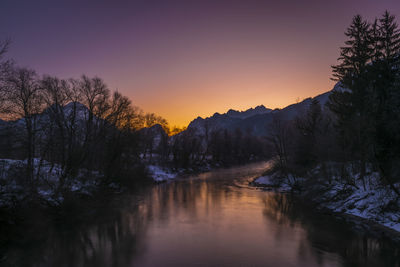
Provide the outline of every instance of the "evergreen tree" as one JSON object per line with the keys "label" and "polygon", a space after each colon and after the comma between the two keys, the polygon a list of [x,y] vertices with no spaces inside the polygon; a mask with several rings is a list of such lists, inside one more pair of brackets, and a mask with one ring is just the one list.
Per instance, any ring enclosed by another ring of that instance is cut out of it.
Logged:
{"label": "evergreen tree", "polygon": [[342,146],[346,150],[350,149],[348,156],[354,158],[360,162],[360,178],[364,179],[366,163],[371,142],[371,132],[373,128],[369,111],[369,89],[370,85],[369,74],[369,70],[374,54],[374,49],[373,45],[374,41],[372,37],[373,27],[358,14],[353,19],[351,24],[344,34],[349,38],[341,49],[339,60],[340,62],[337,66],[332,66],[334,79],[342,84],[343,90],[335,90],[330,97],[328,106],[337,118],[337,128],[339,129]]}
{"label": "evergreen tree", "polygon": [[383,177],[396,193],[400,195],[400,193],[393,185],[395,177],[399,177],[398,165],[400,161],[400,138],[398,134],[400,131],[400,127],[399,123],[400,119],[400,88],[399,84],[400,64],[400,31],[393,15],[386,11],[380,20],[379,31],[379,47],[381,50],[381,58],[374,63],[372,68],[374,73],[374,89],[375,110],[376,132],[374,138],[374,153],[377,164]]}
{"label": "evergreen tree", "polygon": [[395,20],[395,16],[390,14],[387,10],[385,12],[380,20],[380,25],[379,29],[381,34],[380,42],[381,40],[382,53],[385,60],[390,65],[394,65],[398,64],[399,60],[400,42],[400,32],[397,24]]}
{"label": "evergreen tree", "polygon": [[351,24],[345,33],[349,39],[341,49],[338,65],[332,67],[334,79],[340,82],[342,89],[334,91],[329,99],[328,106],[336,117],[336,126],[340,136],[340,142],[345,153],[344,161],[355,161],[360,163],[360,178],[364,177],[367,162],[375,162],[378,167],[385,182],[389,184],[396,193],[400,195],[400,193],[394,185],[394,177],[400,176],[398,165],[400,161],[400,138],[398,134],[400,130],[400,81],[399,77],[400,63],[400,33],[394,16],[386,11],[379,20],[375,19],[374,23],[370,24],[358,15],[354,17]]}

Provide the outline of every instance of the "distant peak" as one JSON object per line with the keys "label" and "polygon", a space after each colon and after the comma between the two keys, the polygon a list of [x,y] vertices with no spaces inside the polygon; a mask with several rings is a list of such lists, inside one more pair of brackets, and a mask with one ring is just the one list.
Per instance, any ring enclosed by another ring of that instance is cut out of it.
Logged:
{"label": "distant peak", "polygon": [[239,118],[243,119],[256,115],[267,113],[271,111],[271,109],[267,109],[264,105],[259,105],[254,108],[250,108],[244,111],[239,111],[231,109],[228,110],[227,115],[234,118]]}
{"label": "distant peak", "polygon": [[231,109],[229,109],[226,114],[228,115],[240,113],[239,111]]}
{"label": "distant peak", "polygon": [[263,105],[259,105],[254,108],[256,110],[267,110],[267,108]]}

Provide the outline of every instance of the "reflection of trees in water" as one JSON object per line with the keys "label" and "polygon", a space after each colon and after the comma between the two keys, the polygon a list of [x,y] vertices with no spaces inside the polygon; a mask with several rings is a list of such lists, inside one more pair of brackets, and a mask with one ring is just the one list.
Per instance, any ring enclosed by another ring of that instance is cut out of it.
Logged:
{"label": "reflection of trees in water", "polygon": [[88,218],[77,223],[65,223],[62,227],[57,226],[63,223],[46,223],[30,222],[31,229],[18,229],[19,232],[23,232],[23,236],[18,236],[19,241],[13,241],[4,258],[2,263],[6,266],[110,266],[131,266],[133,259],[138,253],[144,249],[144,240],[148,218],[140,215],[140,211],[138,205],[129,205],[123,203],[124,208],[118,208],[113,205],[108,207],[104,207],[91,215],[92,211],[86,209],[85,214]]}
{"label": "reflection of trees in water", "polygon": [[[283,194],[267,193],[263,198],[264,208],[263,213],[265,217],[278,223],[278,228],[276,232],[276,238],[279,239],[282,232],[288,227],[295,228],[301,225],[301,228],[305,230],[305,234],[300,237],[298,256],[301,258],[307,254],[312,253],[319,264],[323,265],[325,257],[332,257],[336,254],[342,257],[344,266],[400,266],[400,250],[397,244],[385,238],[379,238],[368,237],[367,234],[356,233],[351,229],[349,225],[340,222],[331,216],[316,214],[310,211],[310,207],[302,205],[302,203],[288,195]],[[311,249],[309,244],[312,245]]]}
{"label": "reflection of trees in water", "polygon": [[222,216],[222,210],[225,204],[233,202],[233,197],[237,199],[243,197],[242,190],[231,190],[230,186],[232,183],[230,176],[226,176],[218,173],[212,173],[200,175],[201,179],[188,179],[181,181],[176,181],[172,183],[161,184],[152,188],[151,193],[146,196],[143,202],[143,208],[155,222],[165,225],[171,220],[179,218],[188,222],[197,222],[209,219],[216,220],[215,216]]}
{"label": "reflection of trees in water", "polygon": [[185,181],[159,185],[151,187],[147,191],[140,194],[141,198],[127,197],[123,200],[119,199],[107,204],[98,204],[94,211],[86,207],[77,212],[73,211],[68,216],[64,216],[62,220],[70,218],[84,216],[83,220],[68,222],[56,222],[49,220],[49,214],[39,214],[35,212],[30,215],[26,225],[18,228],[15,232],[23,235],[10,237],[17,241],[6,245],[6,256],[0,263],[5,265],[18,266],[129,266],[133,263],[136,256],[142,254],[145,248],[145,239],[148,227],[151,222],[163,224],[167,223],[169,219],[180,214],[189,220],[198,221],[205,217],[211,209],[222,205],[223,201],[227,201],[229,192],[224,183],[217,182],[206,179],[194,180]]}
{"label": "reflection of trees in water", "polygon": [[[291,235],[296,235],[296,246],[299,262],[306,262],[312,257],[322,266],[328,262],[330,257],[342,256],[344,266],[381,266],[399,266],[399,253],[390,242],[356,235],[352,230],[328,216],[317,216],[289,196],[280,194],[259,192],[255,190],[242,189],[232,186],[232,178],[236,172],[215,172],[203,175],[197,179],[190,179],[163,184],[151,187],[139,194],[140,198],[128,197],[107,203],[99,203],[95,209],[84,207],[82,212],[61,218],[83,217],[79,222],[48,222],[48,214],[32,214],[31,219],[16,232],[24,234],[14,236],[12,244],[6,244],[6,257],[0,265],[14,266],[131,266],[143,253],[146,247],[146,240],[149,227],[155,223],[168,227],[168,223],[180,219],[195,223],[206,220],[207,225],[222,219],[232,218],[238,214],[246,214],[234,209],[238,203],[249,203],[255,207],[258,213],[260,200],[264,205],[263,214],[268,220],[276,223],[267,225],[277,228],[267,232],[274,234],[275,240],[292,240]],[[254,174],[243,172],[242,176],[236,174],[236,177],[246,177]],[[7,232],[0,227],[0,234]],[[251,223],[252,217],[246,219]]]}
{"label": "reflection of trees in water", "polygon": [[[67,242],[58,243],[59,237],[54,241],[61,247],[55,251],[62,254],[55,257],[59,262],[52,266],[62,266],[62,263],[69,262],[64,266],[78,266],[81,264],[84,266],[130,266],[133,257],[141,248],[146,229],[147,222],[147,218],[142,216],[137,209],[123,209],[109,221],[91,226],[78,232],[79,234],[75,235],[70,238],[66,235],[63,239]],[[64,256],[72,255],[79,256],[75,258],[70,257],[63,259]]]}
{"label": "reflection of trees in water", "polygon": [[189,180],[187,181],[175,182],[154,187],[151,193],[145,201],[146,205],[148,205],[148,212],[153,216],[157,216],[156,221],[163,223],[167,222],[171,217],[175,217],[180,214],[192,220],[199,220],[207,216],[212,205],[214,208],[221,205],[222,201],[226,198],[227,191],[218,183],[208,180]]}

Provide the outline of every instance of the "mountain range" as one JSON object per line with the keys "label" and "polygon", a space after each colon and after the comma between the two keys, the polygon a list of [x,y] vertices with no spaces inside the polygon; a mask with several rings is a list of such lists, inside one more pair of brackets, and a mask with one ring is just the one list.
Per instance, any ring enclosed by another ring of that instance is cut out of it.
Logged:
{"label": "mountain range", "polygon": [[[308,108],[313,99],[318,100],[323,109],[332,91],[337,90],[343,90],[340,84],[336,84],[332,90],[319,95],[313,98],[307,98],[300,102],[293,104],[281,109],[270,109],[262,105],[257,106],[244,111],[239,111],[230,109],[224,114],[216,113],[209,117],[204,118],[198,117],[189,123],[188,128],[184,131],[189,131],[199,136],[204,136],[206,131],[210,132],[218,130],[223,130],[234,131],[238,128],[243,132],[256,136],[264,136],[268,135],[270,127],[274,117],[279,117],[280,120],[285,121],[293,120],[297,116],[305,112]],[[72,102],[61,108],[66,118],[71,120],[70,116],[74,116],[78,123],[82,125],[82,122],[88,117],[88,110],[82,103]],[[11,126],[15,128],[23,127],[23,118],[15,121],[4,121],[0,120],[0,128],[7,126]],[[142,131],[142,133],[161,136],[166,134],[160,125],[150,127],[149,131]],[[46,111],[39,115],[39,124],[49,121],[48,114]]]}
{"label": "mountain range", "polygon": [[210,117],[204,118],[198,117],[189,123],[186,131],[191,131],[198,135],[204,135],[206,131],[211,132],[217,130],[223,130],[234,131],[238,129],[255,136],[265,136],[269,133],[270,125],[274,117],[279,117],[280,120],[287,121],[292,120],[297,116],[305,112],[308,108],[313,99],[318,100],[323,109],[332,91],[337,90],[343,90],[340,84],[336,84],[332,90],[324,93],[312,98],[307,98],[300,102],[293,104],[281,109],[269,109],[262,105],[243,111],[229,110],[224,114],[216,113]]}

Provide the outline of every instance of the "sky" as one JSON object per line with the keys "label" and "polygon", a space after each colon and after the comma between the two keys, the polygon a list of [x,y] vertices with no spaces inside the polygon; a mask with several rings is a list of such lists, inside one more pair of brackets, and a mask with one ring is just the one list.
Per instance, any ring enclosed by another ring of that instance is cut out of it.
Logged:
{"label": "sky", "polygon": [[130,97],[133,103],[147,112],[153,112],[166,118],[171,125],[184,126],[198,116],[207,117],[216,112],[223,113],[229,109],[244,110],[262,104],[269,108],[281,108],[300,100],[328,91],[333,88],[331,65],[336,64],[340,47],[345,40],[344,31],[356,13],[370,20],[380,16],[386,10],[400,18],[400,0],[338,0],[334,1],[301,0],[259,1],[213,0],[156,1],[100,0],[93,1],[59,0],[2,0],[0,4],[0,39],[11,39],[11,44],[8,56],[12,58],[21,66],[33,68],[40,74],[54,75],[63,78],[79,78],[82,74],[101,77],[110,88]]}

